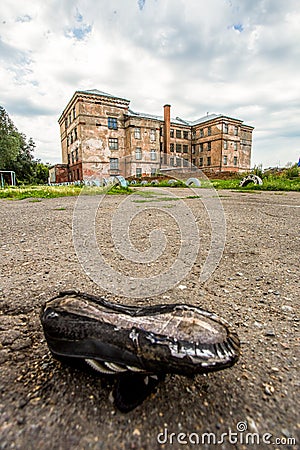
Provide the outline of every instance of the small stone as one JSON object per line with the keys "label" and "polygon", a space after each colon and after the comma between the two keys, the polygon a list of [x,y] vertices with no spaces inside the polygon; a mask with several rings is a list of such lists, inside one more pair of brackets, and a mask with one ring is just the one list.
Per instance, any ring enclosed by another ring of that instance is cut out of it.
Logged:
{"label": "small stone", "polygon": [[270,385],[266,385],[265,388],[264,392],[266,392],[264,393],[270,396],[274,393],[274,387]]}
{"label": "small stone", "polygon": [[265,332],[265,336],[274,337],[275,336],[275,332],[272,330],[268,330]]}
{"label": "small stone", "polygon": [[139,429],[135,428],[133,432],[133,435],[136,436],[140,436],[141,434]]}
{"label": "small stone", "polygon": [[281,429],[281,433],[287,438],[291,437],[291,434],[288,429]]}
{"label": "small stone", "polygon": [[178,288],[182,290],[188,289],[187,288],[187,286],[185,285],[179,285]]}
{"label": "small stone", "polygon": [[249,430],[255,433],[259,433],[257,426],[255,422],[251,417],[248,416],[246,417],[247,421]]}
{"label": "small stone", "polygon": [[283,311],[292,312],[293,310],[293,308],[291,306],[287,305],[283,305],[281,308]]}
{"label": "small stone", "polygon": [[24,417],[20,416],[19,415],[16,419],[18,425],[20,425],[24,424],[25,421]]}

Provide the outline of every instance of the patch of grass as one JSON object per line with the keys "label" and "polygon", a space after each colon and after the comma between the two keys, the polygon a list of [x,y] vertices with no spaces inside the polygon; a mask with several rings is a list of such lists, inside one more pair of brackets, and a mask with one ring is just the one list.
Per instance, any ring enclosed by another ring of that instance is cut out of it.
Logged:
{"label": "patch of grass", "polygon": [[239,187],[240,179],[224,179],[218,180],[218,179],[216,180],[211,180],[212,184],[215,189],[236,189]]}
{"label": "patch of grass", "polygon": [[59,208],[54,208],[54,210],[58,211],[62,211],[67,209],[64,207],[57,207]]}
{"label": "patch of grass", "polygon": [[152,198],[157,196],[160,195],[165,195],[161,192],[147,191],[141,191],[137,189],[134,189],[134,194],[138,195],[142,197],[148,198]]}
{"label": "patch of grass", "polygon": [[84,187],[71,185],[65,186],[51,186],[42,185],[38,186],[31,186],[11,187],[3,189],[0,189],[0,198],[2,199],[21,200],[27,198],[33,198],[37,203],[42,198],[52,198],[72,196],[78,196],[79,194],[88,195],[92,195],[107,194],[112,195],[127,194],[131,192],[131,188],[125,188],[117,186],[112,186],[111,188],[103,187]]}
{"label": "patch of grass", "polygon": [[180,199],[182,198],[174,197],[162,197],[158,198],[154,198],[141,200],[133,200],[133,202],[137,203],[154,202],[172,201],[182,200]]}
{"label": "patch of grass", "polygon": [[263,176],[263,185],[255,185],[253,182],[244,187],[240,187],[239,184],[241,180],[239,177],[239,179],[211,180],[213,185],[215,189],[227,189],[236,190],[244,192],[270,191],[300,191],[300,177],[289,179],[285,177],[273,175]]}
{"label": "patch of grass", "polygon": [[190,199],[201,198],[201,196],[195,195],[193,196],[188,196],[185,198]]}
{"label": "patch of grass", "polygon": [[[281,177],[275,176],[270,176],[263,178],[263,185],[257,185],[251,184],[247,186],[247,190],[258,191],[300,191],[300,176],[296,179],[288,179]],[[245,188],[241,189],[245,191]]]}
{"label": "patch of grass", "polygon": [[[153,188],[166,187],[170,188],[175,187],[181,187],[185,188],[187,187],[184,181],[179,180],[175,180],[174,183],[169,183],[170,180],[164,180],[162,181],[161,181],[157,184],[151,184],[151,182],[141,185],[141,187],[149,187]],[[138,187],[140,186],[138,185],[134,185]]]}

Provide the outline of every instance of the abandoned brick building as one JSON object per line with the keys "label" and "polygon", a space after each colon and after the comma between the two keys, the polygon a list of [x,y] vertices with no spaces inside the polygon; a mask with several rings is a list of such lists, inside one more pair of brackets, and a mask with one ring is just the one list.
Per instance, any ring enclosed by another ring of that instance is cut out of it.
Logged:
{"label": "abandoned brick building", "polygon": [[100,179],[114,175],[132,176],[155,175],[160,168],[163,161],[167,161],[170,166],[195,166],[206,172],[236,172],[249,170],[253,127],[244,124],[241,120],[222,115],[211,114],[194,121],[188,121],[177,117],[173,119],[170,114],[170,105],[164,105],[164,117],[134,112],[129,107],[130,101],[96,90],[75,91],[75,93],[59,118],[62,150],[62,164],[56,165],[52,171],[52,182]]}

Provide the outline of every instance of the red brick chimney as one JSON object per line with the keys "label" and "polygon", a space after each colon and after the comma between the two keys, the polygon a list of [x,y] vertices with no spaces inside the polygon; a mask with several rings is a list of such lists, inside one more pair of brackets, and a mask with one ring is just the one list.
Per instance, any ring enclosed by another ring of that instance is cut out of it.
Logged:
{"label": "red brick chimney", "polygon": [[164,105],[164,139],[163,152],[165,153],[169,153],[170,151],[170,110],[171,106],[169,104],[165,104],[167,105]]}

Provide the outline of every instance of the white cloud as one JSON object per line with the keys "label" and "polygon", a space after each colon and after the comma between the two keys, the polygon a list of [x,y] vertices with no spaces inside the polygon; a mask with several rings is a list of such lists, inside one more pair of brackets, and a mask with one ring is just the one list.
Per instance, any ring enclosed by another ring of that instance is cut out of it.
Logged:
{"label": "white cloud", "polygon": [[5,107],[20,130],[37,143],[36,155],[45,161],[60,162],[60,143],[57,119],[76,89],[95,88],[130,99],[132,109],[162,115],[162,104],[172,103],[173,116],[194,119],[210,112],[222,113],[237,117],[254,126],[253,164],[262,163],[266,166],[298,160],[300,133],[297,121],[300,112],[299,83],[300,60],[299,39],[300,6],[298,0],[211,0],[204,3],[197,0],[100,0],[96,3],[91,0],[52,0],[45,2],[31,0],[21,3],[16,0],[2,0],[2,16],[0,26],[0,74],[1,78],[0,103]]}

